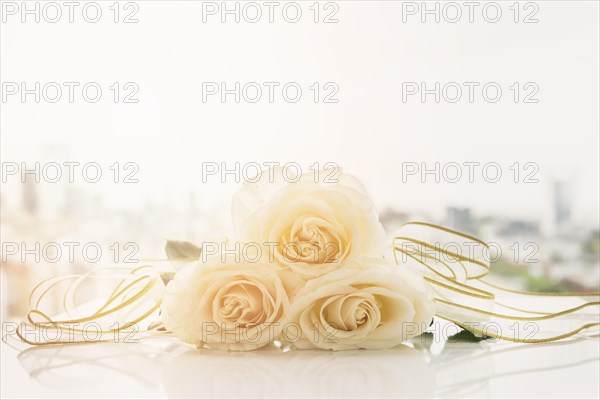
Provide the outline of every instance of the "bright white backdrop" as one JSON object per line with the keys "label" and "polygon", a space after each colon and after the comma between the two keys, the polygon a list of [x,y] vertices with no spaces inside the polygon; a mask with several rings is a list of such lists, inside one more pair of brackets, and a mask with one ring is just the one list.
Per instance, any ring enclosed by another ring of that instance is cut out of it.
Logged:
{"label": "bright white backdrop", "polygon": [[[255,2],[264,14],[259,22],[234,21],[234,15],[205,14],[224,2],[160,1],[96,1],[103,14],[96,24],[85,20],[81,9],[92,2],[80,2],[70,24],[64,2],[56,2],[63,15],[55,24],[47,21],[55,15],[45,2],[3,2],[0,35],[0,80],[3,86],[0,107],[0,155],[4,168],[10,163],[99,163],[105,178],[90,184],[76,174],[75,182],[41,183],[35,187],[36,216],[25,216],[26,189],[18,175],[8,175],[1,185],[2,240],[55,240],[140,241],[140,257],[160,256],[164,238],[195,240],[228,232],[230,198],[240,184],[229,175],[224,183],[215,175],[202,182],[203,164],[299,163],[305,171],[315,163],[334,162],[364,181],[378,208],[443,222],[448,206],[469,209],[474,216],[533,222],[541,226],[540,236],[548,242],[557,240],[555,182],[568,182],[569,235],[576,235],[573,242],[545,243],[562,248],[580,248],[578,233],[598,230],[600,181],[599,104],[599,2],[593,1],[478,2],[470,23],[467,2],[454,2],[463,15],[455,24],[447,2],[349,1],[297,1],[303,15],[297,23],[286,22],[281,9],[293,2],[278,2],[272,23],[268,22],[266,2]],[[570,347],[540,346],[535,355],[525,352],[499,353],[489,344],[452,345],[434,352],[372,353],[368,356],[321,354],[319,360],[347,373],[339,375],[385,397],[464,397],[456,380],[475,397],[598,397],[597,376],[599,370],[597,341]],[[223,395],[223,384],[200,392],[178,381],[177,374],[221,363],[266,365],[267,374],[277,372],[275,365],[306,380],[303,396],[349,396],[342,383],[330,393],[301,366],[307,355],[281,355],[272,365],[268,354],[228,355],[214,352],[200,356],[160,350],[171,369],[149,367],[138,379],[102,368],[80,369],[114,384],[93,387],[98,396],[148,396]],[[91,347],[85,351],[39,349],[19,354],[2,344],[2,397],[59,397],[89,394],[89,387],[63,391],[74,370],[61,370],[63,361],[80,367],[99,354],[106,354],[109,368],[127,359],[130,347]],[[408,164],[431,168],[437,163],[498,163],[504,175],[498,183],[490,183],[478,168],[472,183],[465,176],[457,183],[414,175],[401,179]],[[14,299],[24,295],[38,276],[63,271],[59,265],[35,267],[25,279],[6,267],[2,271],[2,311],[13,311]],[[228,84],[256,82],[263,86],[263,98],[256,103],[215,95],[203,102],[203,88],[211,82]],[[462,99],[452,103],[453,91],[435,103],[433,95],[403,97],[403,88],[423,82],[430,88],[455,82],[464,89]],[[56,81],[63,89],[63,98],[52,104],[53,91],[36,102],[32,93],[21,99],[22,82],[31,90],[37,81],[42,86]],[[137,183],[128,184],[111,181],[114,163],[135,163]],[[303,88],[302,97],[296,104],[283,99],[280,88],[291,81]],[[97,104],[82,99],[81,87],[93,81],[104,90]],[[270,392],[254,387],[256,394],[293,393],[286,384],[266,379]],[[503,88],[498,102],[484,100],[481,89],[488,82]],[[561,272],[564,276],[580,275],[580,281],[596,281],[598,267],[592,275],[587,267]],[[537,183],[523,183],[526,162],[535,164]],[[269,103],[263,82],[278,82],[274,101]],[[77,82],[74,102],[69,102],[64,82]],[[23,4],[40,10],[40,21],[22,11]],[[454,364],[478,354],[488,370],[476,363]],[[473,102],[468,101],[465,82],[476,82]],[[137,88],[135,104],[123,102],[132,87]],[[338,88],[332,104],[322,101],[332,87]],[[440,22],[422,9],[440,7]],[[250,383],[264,370],[246,369]],[[110,87],[117,81],[120,92],[116,104]],[[503,14],[497,23],[488,21],[498,7]],[[319,82],[320,98],[315,104],[312,84]],[[409,388],[380,386],[391,381],[405,383]],[[514,183],[514,164],[519,162],[519,182]],[[545,360],[551,368],[531,364],[531,360]],[[524,100],[534,86],[537,90],[531,103]],[[519,101],[514,102],[514,82],[519,84]],[[419,385],[435,375],[434,384]],[[411,370],[408,382],[400,370]],[[127,15],[138,22],[123,23]],[[325,24],[326,15],[338,21]]]}

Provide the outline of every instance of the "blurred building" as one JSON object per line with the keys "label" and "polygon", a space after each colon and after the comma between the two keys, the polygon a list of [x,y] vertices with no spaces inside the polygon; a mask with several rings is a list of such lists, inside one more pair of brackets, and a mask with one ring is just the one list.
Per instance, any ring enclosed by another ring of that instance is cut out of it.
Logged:
{"label": "blurred building", "polygon": [[569,193],[568,189],[568,183],[563,181],[555,181],[553,185],[554,216],[554,221],[558,229],[569,221],[571,214],[571,209]]}
{"label": "blurred building", "polygon": [[470,209],[466,208],[448,207],[446,211],[446,219],[445,223],[448,227],[462,232],[474,234],[476,230],[472,214]]}

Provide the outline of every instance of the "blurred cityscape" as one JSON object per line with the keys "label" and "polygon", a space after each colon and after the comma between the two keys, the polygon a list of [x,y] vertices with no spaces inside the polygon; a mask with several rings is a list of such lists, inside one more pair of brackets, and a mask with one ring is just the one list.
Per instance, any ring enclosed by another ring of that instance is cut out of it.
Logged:
{"label": "blurred cityscape", "polygon": [[[581,291],[597,291],[600,284],[600,230],[597,222],[586,227],[573,222],[571,218],[572,213],[568,186],[565,182],[554,181],[552,191],[553,220],[550,228],[542,229],[540,221],[497,217],[489,215],[474,215],[469,208],[447,207],[445,219],[436,223],[462,232],[471,234],[489,243],[493,243],[489,256],[492,266],[492,276],[528,291],[568,292]],[[425,215],[416,215],[387,208],[381,213],[380,218],[387,232],[393,232],[406,222],[415,220],[432,221]]]}
{"label": "blurred cityscape", "polygon": [[[227,213],[198,211],[195,196],[190,196],[188,208],[176,209],[167,205],[150,203],[138,211],[116,211],[103,204],[101,197],[67,186],[61,203],[54,211],[43,210],[44,189],[37,183],[28,180],[21,184],[20,204],[9,206],[0,198],[0,219],[2,238],[1,291],[3,319],[26,314],[29,292],[40,280],[60,274],[83,272],[100,265],[165,258],[163,250],[166,239],[187,240],[196,243],[225,231]],[[554,229],[544,232],[539,221],[496,217],[489,215],[475,215],[470,208],[447,207],[445,219],[436,220],[427,215],[389,208],[381,210],[380,218],[390,237],[402,223],[416,220],[432,222],[475,235],[488,242],[493,242],[500,251],[493,258],[492,275],[523,290],[564,292],[598,290],[600,278],[600,233],[597,223],[590,228],[576,225],[571,218],[571,205],[567,191],[568,186],[561,182],[555,182],[553,188]],[[42,247],[48,243],[78,243],[73,261],[64,254],[56,261],[56,249],[50,249],[38,260],[35,255],[10,247],[7,243],[22,245],[32,254],[36,241]],[[86,243],[96,243],[103,252],[102,264],[95,260],[92,264],[81,255],[81,247]]]}

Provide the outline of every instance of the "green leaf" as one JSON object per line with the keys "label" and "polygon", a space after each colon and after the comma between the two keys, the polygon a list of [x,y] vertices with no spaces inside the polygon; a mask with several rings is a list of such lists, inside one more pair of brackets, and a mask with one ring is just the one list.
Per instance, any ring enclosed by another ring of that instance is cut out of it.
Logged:
{"label": "green leaf", "polygon": [[175,273],[171,272],[165,272],[161,273],[161,278],[165,286],[172,280],[174,279]]}
{"label": "green leaf", "polygon": [[447,341],[453,343],[464,343],[468,342],[473,343],[488,339],[488,337],[486,336],[479,337],[474,335],[473,333],[465,329],[464,329],[459,332],[449,337],[448,337]]}
{"label": "green leaf", "polygon": [[199,259],[201,255],[202,249],[199,247],[191,243],[183,241],[167,241],[165,248],[166,253],[169,260],[176,261],[195,261]]}

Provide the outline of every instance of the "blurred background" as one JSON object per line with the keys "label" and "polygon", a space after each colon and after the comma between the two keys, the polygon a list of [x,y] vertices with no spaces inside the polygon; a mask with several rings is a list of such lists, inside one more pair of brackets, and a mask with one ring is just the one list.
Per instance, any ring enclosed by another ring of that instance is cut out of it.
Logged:
{"label": "blurred background", "polygon": [[[245,2],[226,2],[234,14],[224,14],[221,3],[186,1],[117,2],[119,13],[109,3],[99,2],[103,16],[96,23],[88,23],[77,8],[70,23],[63,8],[62,20],[51,24],[43,13],[45,2],[39,2],[40,22],[19,8],[4,8],[0,41],[2,190],[0,195],[2,256],[1,272],[2,320],[25,314],[29,290],[41,279],[63,273],[80,272],[102,265],[163,257],[166,239],[196,242],[231,233],[230,200],[244,178],[220,174],[224,168],[240,170],[249,163],[297,163],[306,172],[316,164],[335,163],[364,182],[380,213],[380,218],[390,236],[404,221],[419,220],[441,224],[477,235],[501,250],[493,260],[493,271],[501,279],[526,290],[566,291],[597,290],[600,278],[599,163],[599,4],[587,1],[553,1],[521,3],[500,2],[501,16],[495,23],[482,13],[485,2],[473,12],[473,22],[468,21],[468,8],[461,6],[462,18],[454,23],[445,2],[428,2],[432,15],[419,8],[422,3],[378,1],[297,2],[303,16],[294,24],[283,18],[284,1],[268,22],[266,6],[259,2],[263,18],[253,24],[242,12]],[[252,82],[278,82],[274,100],[247,101],[250,96],[206,96],[206,82],[233,88]],[[454,103],[454,94],[407,95],[407,82],[431,90],[456,81],[463,87],[463,97]],[[280,88],[291,81],[303,89],[298,102],[285,101]],[[92,81],[103,93],[97,102],[86,101],[81,88]],[[503,92],[497,102],[487,101],[480,88],[491,82]],[[207,163],[217,163],[220,172],[202,179]],[[465,82],[477,82],[473,101],[467,100]],[[64,82],[77,82],[71,103]],[[51,81],[62,87],[63,96],[54,103],[55,95]],[[65,163],[78,163],[71,183]],[[329,102],[323,100],[332,87],[338,89]],[[467,165],[478,163],[470,180]],[[322,92],[315,103],[314,83]],[[56,164],[63,177],[54,180]],[[456,164],[460,167],[461,179],[455,179]],[[81,172],[88,163],[95,168]]]}

